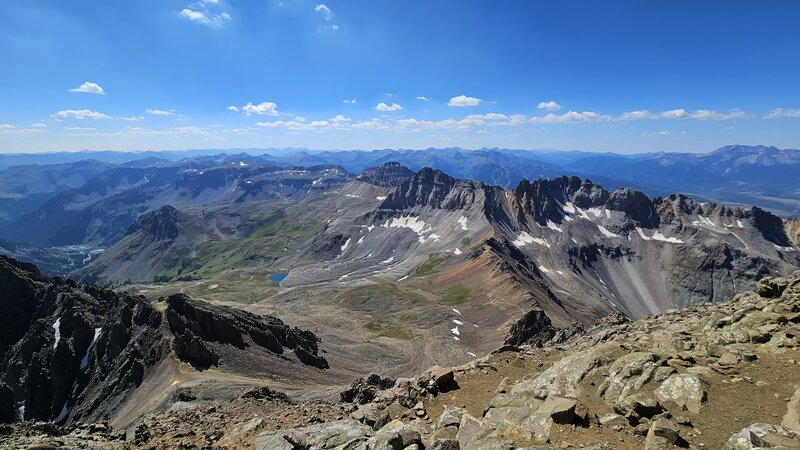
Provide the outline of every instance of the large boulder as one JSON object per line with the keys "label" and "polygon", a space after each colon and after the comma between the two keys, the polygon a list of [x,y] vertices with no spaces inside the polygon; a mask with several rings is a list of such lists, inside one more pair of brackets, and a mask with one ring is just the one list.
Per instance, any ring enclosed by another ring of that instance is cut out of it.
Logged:
{"label": "large boulder", "polygon": [[769,424],[753,424],[743,429],[732,436],[723,447],[723,450],[755,450],[765,448],[794,449],[800,448],[800,435],[792,431],[780,426]]}
{"label": "large boulder", "polygon": [[351,448],[357,448],[358,443],[365,443],[374,433],[371,427],[362,424],[354,420],[339,420],[295,429],[275,431],[264,433],[258,436],[255,443],[255,450],[289,450],[302,449],[327,450]]}
{"label": "large boulder", "polygon": [[534,309],[525,314],[523,317],[513,324],[504,344],[517,346],[528,344],[533,346],[540,347],[546,342],[555,336],[557,330],[543,310],[539,309]]}
{"label": "large boulder", "polygon": [[696,414],[700,412],[700,410],[707,398],[706,390],[703,382],[696,376],[689,374],[675,374],[667,378],[655,391],[655,395],[661,402],[672,401],[682,408]]}
{"label": "large boulder", "polygon": [[580,391],[580,382],[593,370],[609,363],[612,359],[613,346],[607,344],[597,346],[561,359],[535,378],[521,381],[512,388],[511,395],[532,395],[540,399],[544,399],[551,395],[578,398]]}
{"label": "large boulder", "polygon": [[784,416],[781,425],[784,427],[796,432],[800,433],[800,388],[793,393],[787,406],[787,412]]}

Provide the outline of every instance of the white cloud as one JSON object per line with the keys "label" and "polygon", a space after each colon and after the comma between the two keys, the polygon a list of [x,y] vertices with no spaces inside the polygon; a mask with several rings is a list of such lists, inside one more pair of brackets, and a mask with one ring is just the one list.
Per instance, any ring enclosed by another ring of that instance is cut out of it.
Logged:
{"label": "white cloud", "polygon": [[131,122],[135,122],[144,119],[144,117],[142,116],[130,116],[126,117],[123,117],[122,120]]}
{"label": "white cloud", "polygon": [[473,97],[469,97],[465,95],[460,95],[450,99],[448,102],[448,106],[455,107],[469,107],[478,106],[482,100],[478,98]]}
{"label": "white cloud", "polygon": [[146,109],[146,113],[153,115],[160,116],[172,116],[176,115],[175,111],[173,110],[164,110],[158,109],[152,108],[154,109]]}
{"label": "white cloud", "polygon": [[543,101],[538,104],[536,108],[549,111],[556,111],[561,109],[561,105],[556,102],[552,100],[548,101]]}
{"label": "white cloud", "polygon": [[193,22],[210,26],[220,26],[225,23],[230,21],[232,18],[227,12],[222,10],[218,0],[200,0],[199,2],[193,3],[188,5],[179,12],[179,16]]}
{"label": "white cloud", "polygon": [[347,99],[343,100],[343,103],[348,104],[354,104],[358,101],[354,98],[352,99]]}
{"label": "white cloud", "polygon": [[402,106],[393,102],[391,105],[387,105],[386,103],[382,102],[377,105],[376,105],[375,109],[382,112],[390,112],[397,111],[402,109]]}
{"label": "white cloud", "polygon": [[428,102],[430,99],[424,96],[417,96],[416,99],[422,101]]}
{"label": "white cloud", "polygon": [[40,123],[35,123],[30,126],[33,128],[38,128],[42,129],[47,128],[47,125],[45,123],[39,122]]}
{"label": "white cloud", "polygon": [[238,112],[240,111],[239,108],[233,105],[229,106],[226,109],[231,111]]}
{"label": "white cloud", "polygon": [[76,119],[78,120],[91,119],[95,120],[100,119],[107,119],[111,117],[103,113],[87,109],[80,110],[65,110],[59,111],[51,115],[51,117],[57,120],[68,119]]}
{"label": "white cloud", "polygon": [[39,134],[43,134],[47,132],[39,127],[23,128],[17,128],[16,126],[9,124],[0,124],[0,137],[21,137]]}
{"label": "white cloud", "polygon": [[[239,108],[247,117],[253,114],[260,115],[277,116],[279,114],[276,103],[272,102],[262,102],[258,104],[253,104],[252,102],[248,102],[247,104]],[[238,109],[233,109],[230,107],[227,108],[230,110],[236,111]]]}
{"label": "white cloud", "polygon": [[691,111],[681,108],[654,113],[647,110],[638,110],[622,113],[614,119],[619,120],[635,120],[658,119],[682,119],[705,120],[713,120],[722,121],[743,118],[747,117],[746,112],[739,110],[733,110],[727,113],[723,113],[707,109],[703,109]]}
{"label": "white cloud", "polygon": [[83,83],[79,86],[75,88],[69,89],[69,92],[76,93],[88,93],[95,94],[104,95],[105,93],[102,87],[96,83],[87,81]]}
{"label": "white cloud", "polygon": [[544,116],[533,117],[528,120],[532,123],[565,123],[576,122],[599,121],[605,121],[613,119],[608,115],[602,115],[598,113],[589,111],[581,112],[569,111],[559,115],[551,113]]}
{"label": "white cloud", "polygon": [[668,131],[660,131],[656,132],[643,132],[642,135],[644,137],[653,137],[666,136],[672,134]]}
{"label": "white cloud", "polygon": [[633,120],[652,119],[658,117],[649,111],[645,110],[636,110],[634,111],[626,112],[617,117],[618,120]]}
{"label": "white cloud", "polygon": [[790,108],[776,108],[767,113],[764,117],[765,119],[788,118],[800,118],[800,109]]}
{"label": "white cloud", "polygon": [[325,20],[330,20],[331,16],[332,18],[332,13],[330,9],[327,5],[323,4],[319,4],[314,7],[314,11],[319,14],[323,16]]}
{"label": "white cloud", "polygon": [[666,111],[658,114],[658,118],[677,119],[712,120],[722,121],[742,118],[746,118],[746,112],[739,110],[733,110],[727,113],[721,113],[713,110],[705,109],[696,110],[691,112],[684,109],[676,109],[674,110]]}
{"label": "white cloud", "polygon": [[64,130],[69,131],[96,131],[97,129],[98,128],[90,127],[65,127]]}
{"label": "white cloud", "polygon": [[502,125],[515,126],[519,126],[524,124],[526,120],[526,116],[522,114],[515,114],[510,116],[510,119],[506,122],[500,124]]}
{"label": "white cloud", "polygon": [[350,122],[353,120],[352,119],[346,116],[340,114],[330,119],[331,124],[332,123],[345,123]]}

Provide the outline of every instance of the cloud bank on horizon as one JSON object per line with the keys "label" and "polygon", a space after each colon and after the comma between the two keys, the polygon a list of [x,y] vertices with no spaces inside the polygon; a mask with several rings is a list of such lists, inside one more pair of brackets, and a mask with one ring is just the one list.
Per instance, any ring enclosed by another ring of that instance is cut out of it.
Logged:
{"label": "cloud bank on horizon", "polygon": [[8,68],[0,73],[0,152],[94,149],[142,150],[214,147],[419,148],[444,146],[584,149],[626,152],[663,150],[704,151],[730,143],[757,143],[800,148],[800,96],[795,79],[800,67],[800,31],[789,22],[800,13],[798,2],[759,5],[742,0],[733,3],[680,1],[662,5],[630,0],[610,4],[576,1],[495,6],[457,2],[349,2],[197,0],[180,3],[147,0],[125,4],[114,2],[100,6],[32,3],[19,0],[0,3],[0,53]]}

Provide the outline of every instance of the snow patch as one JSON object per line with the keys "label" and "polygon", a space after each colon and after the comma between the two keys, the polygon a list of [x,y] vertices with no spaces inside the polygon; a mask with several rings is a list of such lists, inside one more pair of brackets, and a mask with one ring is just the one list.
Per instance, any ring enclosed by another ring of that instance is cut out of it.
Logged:
{"label": "snow patch", "polygon": [[776,249],[781,251],[788,252],[793,252],[794,250],[794,248],[790,247],[784,247],[774,244],[773,244]]}
{"label": "snow patch", "polygon": [[470,356],[474,357],[478,357],[477,356],[475,353],[471,352],[467,352]]}
{"label": "snow patch", "polygon": [[598,227],[600,231],[604,236],[609,237],[618,237],[620,236],[610,231],[601,225],[598,225]]}
{"label": "snow patch", "polygon": [[460,311],[457,309],[453,308],[452,311],[459,315],[462,315]]}
{"label": "snow patch", "polygon": [[386,200],[387,196],[375,196],[376,200],[381,201],[382,201]]}
{"label": "snow patch", "polygon": [[697,217],[700,220],[692,221],[691,223],[692,225],[697,226],[705,226],[713,228],[717,228],[713,221],[712,221],[707,217],[702,215]]}
{"label": "snow patch", "polygon": [[406,275],[401,278],[397,280],[399,281],[397,282],[403,281],[409,278],[409,275]]}
{"label": "snow patch", "polygon": [[[102,327],[94,328],[94,335],[87,349],[85,354],[80,363],[80,369],[82,370],[88,367],[89,359],[91,351],[102,331]],[[65,407],[66,409],[66,404]]]}
{"label": "snow patch", "polygon": [[390,263],[394,261],[394,257],[393,256],[383,261],[382,260],[382,264],[386,264]]}
{"label": "snow patch", "polygon": [[522,247],[527,244],[536,243],[545,246],[549,248],[550,244],[545,241],[544,239],[531,236],[529,233],[523,231],[522,233],[511,243],[517,247]]}
{"label": "snow patch", "polygon": [[546,224],[548,228],[558,232],[562,232],[563,234],[563,230],[555,224],[555,223],[548,219]]}
{"label": "snow patch", "polygon": [[218,288],[220,286],[217,284],[213,284],[207,287],[211,290]]}
{"label": "snow patch", "polygon": [[452,333],[457,336],[460,335],[460,331],[459,331],[458,327],[455,327],[451,329],[451,331]]}
{"label": "snow patch", "polygon": [[647,241],[652,240],[656,240],[671,243],[683,243],[683,241],[677,238],[673,237],[667,237],[658,230],[654,232],[652,236],[648,237],[644,232],[642,228],[636,226],[636,231],[643,240]]}
{"label": "snow patch", "polygon": [[539,267],[538,265],[538,269],[542,272],[546,273],[550,273],[550,270],[545,267],[540,265]]}
{"label": "snow patch", "polygon": [[451,320],[457,325],[463,325],[463,322],[459,320],[455,319]]}
{"label": "snow patch", "polygon": [[408,228],[420,235],[426,232],[426,223],[416,217],[407,216],[405,217],[396,217],[386,221],[386,223],[382,226],[390,228]]}
{"label": "snow patch", "polygon": [[588,212],[595,216],[595,218],[599,218],[603,214],[603,210],[599,208],[594,207],[588,209]]}
{"label": "snow patch", "polygon": [[605,211],[606,218],[610,219],[611,217],[611,212],[607,209],[603,210]]}
{"label": "snow patch", "polygon": [[463,252],[458,248],[456,248],[453,252],[456,256],[461,255]]}
{"label": "snow patch", "polygon": [[566,212],[570,214],[574,214],[576,212],[576,208],[575,207],[571,202],[567,202],[566,204],[562,206],[562,209]]}
{"label": "snow patch", "polygon": [[467,225],[467,219],[465,216],[461,216],[458,220],[458,222],[460,225],[462,230],[466,231],[470,230],[469,229]]}
{"label": "snow patch", "polygon": [[341,251],[344,251],[348,246],[351,240],[349,237],[341,247]]}
{"label": "snow patch", "polygon": [[54,351],[56,349],[61,337],[60,326],[60,316],[53,324],[52,326],[54,330],[55,334],[55,341],[53,347]]}

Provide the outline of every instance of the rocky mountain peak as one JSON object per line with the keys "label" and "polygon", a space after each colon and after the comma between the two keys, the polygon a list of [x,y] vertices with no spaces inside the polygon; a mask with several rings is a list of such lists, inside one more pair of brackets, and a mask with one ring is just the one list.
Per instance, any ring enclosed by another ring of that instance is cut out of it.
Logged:
{"label": "rocky mountain peak", "polygon": [[126,236],[136,233],[142,233],[150,237],[155,241],[174,240],[180,233],[180,224],[189,222],[192,219],[186,214],[169,205],[166,205],[158,209],[141,215],[137,219],[127,230]]}
{"label": "rocky mountain peak", "polygon": [[586,208],[601,206],[608,198],[608,192],[588,180],[582,180],[575,176],[564,176],[553,179],[539,179],[532,181],[524,179],[511,191],[514,207],[518,210],[517,215],[522,222],[526,216],[532,217],[537,224],[543,225],[549,220],[556,223],[561,223],[563,215],[563,206],[569,203],[573,203],[579,207]]}
{"label": "rocky mountain peak", "polygon": [[606,203],[607,208],[613,210],[621,211],[638,226],[649,228],[657,227],[659,223],[659,218],[651,201],[646,195],[641,192],[627,188],[623,188],[613,192]]}
{"label": "rocky mountain peak", "polygon": [[371,167],[365,170],[357,179],[375,185],[384,187],[397,186],[415,176],[415,173],[411,170],[397,162],[386,162],[383,166],[377,167]]}
{"label": "rocky mountain peak", "polygon": [[465,180],[457,180],[441,171],[426,167],[417,172],[411,179],[404,182],[381,204],[380,209],[399,210],[408,209],[420,206],[425,206],[436,209],[455,209],[462,208],[475,200],[474,191],[478,184]]}

